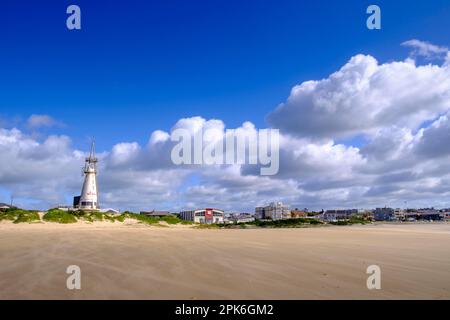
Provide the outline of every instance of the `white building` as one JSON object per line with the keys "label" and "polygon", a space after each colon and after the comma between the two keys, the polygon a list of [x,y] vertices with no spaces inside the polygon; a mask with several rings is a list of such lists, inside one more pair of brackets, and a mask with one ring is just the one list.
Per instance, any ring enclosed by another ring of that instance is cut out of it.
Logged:
{"label": "white building", "polygon": [[235,218],[236,223],[247,223],[255,221],[255,217],[253,215],[243,214],[244,215],[240,215]]}
{"label": "white building", "polygon": [[353,215],[358,214],[358,210],[356,209],[334,209],[332,210],[328,210],[324,213],[321,215],[321,219],[325,221],[333,221],[344,220],[348,219]]}
{"label": "white building", "polygon": [[208,208],[204,209],[200,209],[180,212],[180,219],[197,223],[204,224],[211,224],[213,223],[220,224],[224,223],[224,211],[217,209]]}
{"label": "white building", "polygon": [[12,208],[12,206],[4,203],[0,203],[0,210],[6,210]]}
{"label": "white building", "polygon": [[90,156],[85,160],[86,163],[83,172],[85,177],[82,189],[81,196],[74,198],[74,207],[83,210],[97,210],[99,207],[98,200],[97,177],[97,173],[96,164],[98,160],[95,156],[95,146],[93,141],[91,148]]}
{"label": "white building", "polygon": [[120,211],[112,208],[102,208],[104,209],[99,209],[99,212],[111,215],[120,215]]}
{"label": "white building", "polygon": [[256,207],[255,210],[255,218],[259,220],[269,219],[274,220],[289,219],[291,216],[291,211],[288,205],[285,205],[281,202],[273,202],[267,206],[261,207]]}

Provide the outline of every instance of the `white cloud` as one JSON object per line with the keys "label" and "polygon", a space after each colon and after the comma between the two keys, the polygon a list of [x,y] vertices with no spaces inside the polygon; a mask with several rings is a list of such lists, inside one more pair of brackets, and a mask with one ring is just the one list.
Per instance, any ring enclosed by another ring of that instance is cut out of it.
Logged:
{"label": "white cloud", "polygon": [[63,125],[61,122],[54,119],[48,115],[44,115],[34,114],[28,118],[27,122],[27,126],[32,129],[36,129],[44,127],[62,126]]}
{"label": "white cloud", "polygon": [[[179,209],[189,207],[213,206],[232,211],[237,210],[251,211],[254,206],[279,199],[296,206],[311,206],[315,208],[342,207],[358,207],[400,203],[407,199],[411,201],[442,201],[441,196],[447,192],[446,186],[450,186],[450,170],[447,165],[450,155],[450,150],[436,141],[432,150],[423,150],[424,146],[431,146],[428,139],[441,141],[448,139],[448,120],[445,115],[414,135],[409,129],[400,128],[380,131],[363,149],[336,143],[331,140],[319,141],[285,135],[281,136],[281,160],[280,173],[273,177],[263,177],[258,174],[258,168],[249,166],[175,166],[170,163],[170,150],[173,143],[167,138],[169,133],[154,131],[147,146],[141,146],[135,142],[119,143],[112,147],[111,151],[99,154],[99,177],[101,202],[103,206],[134,210],[147,209]],[[77,195],[82,184],[81,169],[86,153],[71,148],[70,138],[63,136],[50,136],[40,142],[16,129],[0,129],[0,184],[12,191],[18,201],[28,200],[28,206],[39,206],[43,208],[62,203],[69,203],[72,196]],[[199,129],[199,123],[217,126],[224,129],[223,123],[198,119],[184,119],[173,127],[190,123],[186,128]],[[252,123],[245,123],[239,130],[256,130]],[[416,188],[421,188],[427,192],[420,195]]]}
{"label": "white cloud", "polygon": [[432,120],[450,108],[450,67],[433,65],[417,66],[411,61],[392,62],[379,65],[373,56],[357,55],[339,70],[327,78],[319,81],[307,81],[293,88],[288,100],[267,116],[269,123],[275,128],[279,128],[282,132],[302,137],[334,139],[351,137],[361,134],[371,135],[382,129],[393,125],[408,128],[413,130],[418,128],[423,122]]}
{"label": "white cloud", "polygon": [[412,54],[414,56],[421,56],[425,57],[429,59],[438,58],[445,58],[449,51],[449,49],[445,47],[441,47],[428,42],[422,41],[416,39],[412,39],[402,43],[403,46],[409,47],[413,49]]}

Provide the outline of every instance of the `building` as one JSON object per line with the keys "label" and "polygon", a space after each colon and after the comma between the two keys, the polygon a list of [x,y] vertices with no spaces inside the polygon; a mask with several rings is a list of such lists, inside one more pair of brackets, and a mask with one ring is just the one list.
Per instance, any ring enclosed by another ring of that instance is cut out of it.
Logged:
{"label": "building", "polygon": [[99,209],[98,197],[97,178],[97,170],[96,165],[98,160],[95,156],[95,145],[93,141],[91,148],[90,155],[85,161],[85,166],[83,171],[84,175],[84,181],[81,194],[82,195],[74,197],[73,206],[78,209],[85,210],[95,210]]}
{"label": "building", "polygon": [[13,206],[3,203],[0,203],[0,210],[7,210],[11,208],[13,208]]}
{"label": "building", "polygon": [[158,211],[152,210],[152,211],[145,212],[147,211],[141,211],[140,213],[141,215],[145,215],[149,217],[155,217],[159,218],[166,217],[175,217],[175,215],[170,213],[169,211]]}
{"label": "building", "polygon": [[293,210],[291,210],[291,218],[301,218],[306,217],[308,216],[308,212],[307,209],[303,210],[300,210],[297,208]]}
{"label": "building", "polygon": [[120,215],[120,211],[112,208],[102,208],[104,209],[99,209],[99,212],[104,213],[110,215]]}
{"label": "building", "polygon": [[444,220],[449,221],[450,219],[450,210],[446,209],[448,210],[443,210],[441,213]]}
{"label": "building", "polygon": [[335,209],[331,210],[328,210],[322,214],[322,220],[329,221],[345,220],[349,219],[353,215],[358,214],[358,209]]}
{"label": "building", "polygon": [[260,220],[264,220],[265,218],[265,207],[256,207],[255,210],[255,219]]}
{"label": "building", "polygon": [[240,213],[242,214],[234,215],[230,216],[228,220],[230,224],[231,223],[247,223],[255,221],[255,217],[253,215],[246,213]]}
{"label": "building", "polygon": [[394,210],[395,218],[396,220],[400,221],[405,220],[404,210],[401,209],[401,208],[397,208]]}
{"label": "building", "polygon": [[224,223],[224,211],[217,209],[208,208],[204,209],[200,209],[180,212],[180,219],[197,223],[204,224],[211,224],[213,223],[220,224]]}
{"label": "building", "polygon": [[272,220],[276,220],[287,219],[291,218],[291,212],[288,205],[285,205],[281,202],[273,202],[267,206],[257,207],[255,209],[255,218],[259,220],[265,220],[267,219]]}
{"label": "building", "polygon": [[395,210],[392,208],[385,207],[383,208],[376,208],[374,211],[374,220],[377,221],[391,221],[396,220]]}
{"label": "building", "polygon": [[405,214],[405,219],[408,221],[424,220],[431,221],[439,221],[445,218],[445,217],[442,213],[437,210],[433,208],[426,208],[422,209],[408,209],[406,213]]}
{"label": "building", "polygon": [[66,212],[70,211],[73,207],[68,206],[64,205],[61,205],[54,208],[55,209],[62,211],[66,211]]}

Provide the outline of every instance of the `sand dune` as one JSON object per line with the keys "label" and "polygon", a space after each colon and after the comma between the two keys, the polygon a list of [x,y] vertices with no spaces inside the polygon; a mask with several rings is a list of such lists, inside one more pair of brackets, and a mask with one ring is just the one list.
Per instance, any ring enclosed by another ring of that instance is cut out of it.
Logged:
{"label": "sand dune", "polygon": [[[136,224],[105,223],[64,225],[52,224],[22,224],[0,223],[0,299],[7,299],[450,299],[450,224],[384,225],[295,229],[201,230],[186,227],[149,227]],[[373,264],[380,265],[382,272],[382,290],[368,290],[366,286],[366,267]],[[81,267],[82,290],[67,290],[66,285],[66,269],[68,265],[77,265]]]}

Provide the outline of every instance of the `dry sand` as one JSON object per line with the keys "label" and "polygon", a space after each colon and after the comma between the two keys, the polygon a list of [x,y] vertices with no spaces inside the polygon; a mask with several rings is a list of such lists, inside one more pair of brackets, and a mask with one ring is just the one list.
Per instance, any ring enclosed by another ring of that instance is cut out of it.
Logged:
{"label": "dry sand", "polygon": [[[450,299],[450,224],[373,225],[367,226],[308,228],[302,229],[203,230],[186,227],[148,227],[136,224],[107,223],[63,225],[48,223],[15,225],[3,222],[0,226],[0,299],[7,299]],[[382,290],[368,290],[366,268],[373,264],[380,265],[382,273]],[[81,269],[81,290],[67,290],[65,269],[70,265],[78,265]]]}

